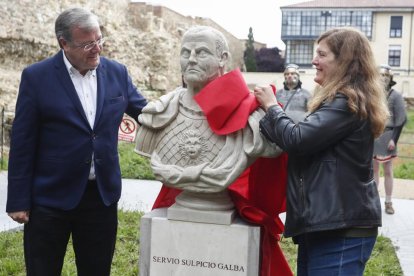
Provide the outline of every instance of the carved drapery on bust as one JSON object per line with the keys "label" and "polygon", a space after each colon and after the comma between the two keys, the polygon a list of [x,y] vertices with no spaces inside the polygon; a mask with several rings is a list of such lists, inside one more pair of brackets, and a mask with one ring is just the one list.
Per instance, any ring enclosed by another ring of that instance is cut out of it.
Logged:
{"label": "carved drapery on bust", "polygon": [[177,88],[176,90],[163,96],[159,100],[150,103],[143,109],[143,113],[138,118],[141,125],[138,131],[136,149],[137,153],[151,157],[151,164],[155,177],[167,186],[181,189],[185,191],[201,193],[216,193],[225,190],[256,158],[277,156],[281,153],[280,149],[262,137],[259,130],[259,121],[265,114],[260,108],[253,112],[249,117],[247,126],[243,129],[227,135],[216,135],[210,128],[202,111],[184,105],[181,99],[186,90],[185,88]]}

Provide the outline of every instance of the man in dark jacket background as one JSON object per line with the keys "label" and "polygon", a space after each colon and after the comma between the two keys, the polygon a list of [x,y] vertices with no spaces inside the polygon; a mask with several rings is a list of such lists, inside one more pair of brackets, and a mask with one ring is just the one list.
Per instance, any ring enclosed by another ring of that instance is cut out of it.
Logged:
{"label": "man in dark jacket background", "polygon": [[299,66],[295,64],[288,64],[285,69],[284,74],[285,81],[284,82],[284,88],[277,91],[276,95],[278,102],[282,104],[284,110],[292,119],[296,123],[303,120],[307,114],[308,109],[307,105],[311,95],[309,91],[302,88],[302,82],[300,81]]}

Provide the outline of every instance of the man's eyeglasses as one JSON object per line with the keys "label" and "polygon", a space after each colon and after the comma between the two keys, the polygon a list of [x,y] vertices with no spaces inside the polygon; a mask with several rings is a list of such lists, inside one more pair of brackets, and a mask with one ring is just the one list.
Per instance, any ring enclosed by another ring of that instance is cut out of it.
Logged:
{"label": "man's eyeglasses", "polygon": [[84,51],[89,51],[95,47],[95,45],[97,45],[101,48],[103,45],[105,41],[105,38],[101,38],[101,39],[95,41],[87,44],[79,45],[75,45],[77,44],[72,43],[75,47],[76,48],[83,48]]}

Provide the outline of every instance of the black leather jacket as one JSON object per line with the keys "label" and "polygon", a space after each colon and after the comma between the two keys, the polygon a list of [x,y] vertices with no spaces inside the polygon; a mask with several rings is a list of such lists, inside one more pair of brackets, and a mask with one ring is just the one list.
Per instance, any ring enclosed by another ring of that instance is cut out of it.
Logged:
{"label": "black leather jacket", "polygon": [[288,170],[287,207],[285,230],[285,236],[290,237],[311,232],[359,227],[374,227],[381,226],[381,208],[379,196],[375,181],[373,180],[372,159],[374,138],[371,132],[369,121],[361,120],[351,113],[347,104],[347,98],[342,94],[338,94],[332,102],[322,104],[320,108],[306,117],[304,121],[294,124],[286,115],[280,106],[271,106],[266,115],[260,122],[261,131],[267,138],[280,146],[289,155]]}

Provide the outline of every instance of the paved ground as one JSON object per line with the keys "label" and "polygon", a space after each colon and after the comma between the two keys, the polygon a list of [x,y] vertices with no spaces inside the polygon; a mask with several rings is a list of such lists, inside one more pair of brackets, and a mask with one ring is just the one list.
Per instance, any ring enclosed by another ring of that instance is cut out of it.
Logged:
{"label": "paved ground", "polygon": [[[390,238],[397,249],[397,254],[405,276],[414,276],[414,184],[414,180],[409,180],[395,179],[394,198],[393,203],[396,211],[395,215],[388,215],[383,212],[383,226],[380,230],[381,234]],[[159,191],[161,184],[156,181],[142,181],[123,179],[123,189],[119,206],[126,210],[138,210],[146,212],[150,210],[155,198]],[[0,231],[4,231],[17,228],[21,226],[10,219],[5,212],[5,207],[7,191],[7,181],[6,172],[0,172]],[[380,184],[380,192],[382,204],[383,204],[383,192],[384,188]]]}
{"label": "paved ground", "polygon": [[[119,207],[125,210],[137,210],[146,212],[150,211],[154,201],[161,187],[161,183],[157,181],[138,180],[123,179],[123,187],[120,201],[119,202]],[[5,210],[7,195],[7,172],[0,171],[0,232],[20,227],[21,225],[15,222],[8,217]]]}

